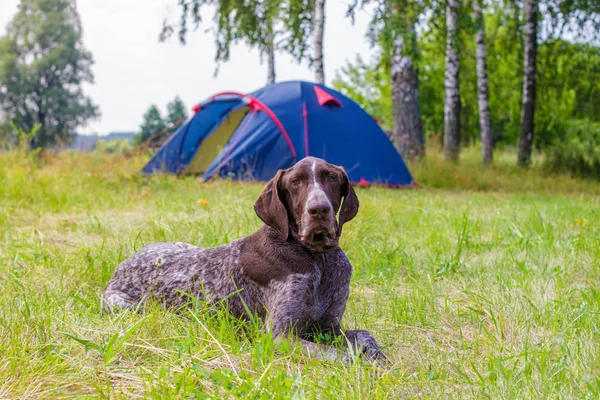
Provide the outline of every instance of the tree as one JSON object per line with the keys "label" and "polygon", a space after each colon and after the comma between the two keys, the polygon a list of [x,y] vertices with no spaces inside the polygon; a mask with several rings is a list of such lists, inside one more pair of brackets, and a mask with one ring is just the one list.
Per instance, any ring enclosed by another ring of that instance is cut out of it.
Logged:
{"label": "tree", "polygon": [[324,69],[324,64],[323,43],[324,37],[325,15],[325,0],[315,0],[314,19],[314,60],[313,58],[315,77],[315,81],[320,84],[325,84]]}
{"label": "tree", "polygon": [[[530,165],[532,149],[534,144],[547,144],[553,141],[548,137],[539,137],[535,132],[542,133],[543,129],[539,129],[540,123],[539,112],[537,104],[538,92],[538,34],[538,20],[540,13],[544,28],[545,41],[552,47],[552,42],[568,33],[570,37],[593,43],[597,46],[600,29],[600,3],[596,0],[579,0],[575,1],[549,0],[544,0],[541,14],[539,0],[525,0],[525,36],[522,104],[520,126],[520,134],[518,146],[518,164],[522,166]],[[561,121],[558,125],[565,129],[569,121]],[[557,109],[551,111],[552,119],[556,119]],[[546,84],[539,84],[543,91],[547,91]],[[561,99],[561,107],[567,103],[566,99]],[[572,92],[567,94],[567,98],[572,96]],[[554,86],[555,82],[551,81],[549,85]],[[582,86],[578,81],[575,86]],[[550,101],[556,101],[551,96]]]}
{"label": "tree", "polygon": [[275,82],[275,51],[284,50],[292,55],[298,60],[304,59],[307,46],[307,39],[312,31],[312,13],[315,0],[180,0],[181,17],[176,25],[165,20],[159,37],[159,41],[166,41],[177,29],[180,42],[185,45],[188,32],[188,25],[191,21],[196,29],[202,21],[201,16],[202,7],[210,6],[214,7],[214,21],[216,26],[212,31],[214,35],[216,47],[215,60],[217,64],[216,74],[220,64],[229,60],[231,45],[241,42],[252,48],[257,48],[262,56],[267,55],[268,71],[268,83]]}
{"label": "tree", "polygon": [[[163,119],[157,106],[155,105],[151,105],[144,115],[143,118],[143,122],[140,127],[140,131],[135,140],[136,144],[143,143],[151,137],[162,131],[166,131],[166,123]],[[156,143],[160,141],[164,136],[164,135],[159,135],[151,140],[150,143]],[[168,134],[168,132],[164,133]]]}
{"label": "tree", "polygon": [[19,10],[7,27],[7,35],[0,39],[0,107],[16,128],[25,131],[31,131],[37,124],[39,128],[30,143],[33,148],[51,146],[55,144],[69,142],[76,129],[91,119],[99,116],[98,108],[82,92],[82,83],[93,83],[92,64],[92,55],[83,47],[78,13],[70,0],[21,0]]}
{"label": "tree", "polygon": [[275,35],[273,29],[273,21],[269,19],[267,29],[267,36],[266,51],[268,69],[267,78],[267,83],[272,84],[276,82],[275,53]]}
{"label": "tree", "polygon": [[459,0],[446,0],[446,30],[447,34],[446,43],[446,62],[445,76],[444,131],[444,159],[454,161],[458,160],[460,149],[460,113],[459,68],[458,24]]}
{"label": "tree", "polygon": [[[388,74],[387,81],[391,83],[391,95],[393,128],[390,137],[403,157],[410,158],[415,155],[422,155],[424,148],[423,128],[419,92],[419,78],[416,63],[418,56],[417,36],[415,27],[419,17],[425,11],[425,5],[419,0],[358,0],[349,8],[349,16],[354,17],[355,8],[375,2],[375,12],[369,26],[368,36],[372,45],[377,45],[380,49],[380,66],[375,69],[377,73],[369,80],[376,82],[378,93],[385,93],[380,88],[381,83],[380,72]],[[339,87],[348,86],[343,84],[338,74],[335,84]],[[366,97],[371,97],[369,93],[374,89],[371,85],[365,92]],[[357,70],[345,69],[345,73],[357,74]],[[386,117],[379,117],[385,121]]]}
{"label": "tree", "polygon": [[521,123],[521,127],[518,151],[518,164],[522,166],[526,166],[530,163],[534,134],[534,125],[536,94],[536,80],[537,34],[538,0],[525,0],[525,40],[524,63],[523,89]]}
{"label": "tree", "polygon": [[477,78],[478,98],[479,118],[481,134],[482,154],[482,160],[484,165],[490,164],[493,160],[493,138],[491,130],[489,103],[488,78],[486,56],[485,26],[481,6],[480,0],[473,0],[473,8],[476,27],[476,68]]}
{"label": "tree", "polygon": [[187,117],[187,113],[185,105],[178,95],[174,100],[167,104],[167,116],[166,121],[170,126],[170,132],[174,132],[182,125],[184,121]]}
{"label": "tree", "polygon": [[348,64],[339,71],[336,71],[336,77],[333,81],[333,87],[345,95],[351,98],[358,103],[386,129],[393,127],[391,81],[391,77],[390,68],[383,63],[378,61],[374,65],[370,65],[364,62],[360,56],[357,56],[354,65]]}
{"label": "tree", "polygon": [[418,3],[411,3],[404,0],[387,0],[388,15],[392,17],[391,23],[394,48],[391,63],[392,96],[393,106],[394,128],[392,137],[403,156],[409,159],[415,155],[419,156],[424,154],[424,143],[421,112],[419,96],[419,81],[418,72],[413,61],[418,54],[416,31],[415,26],[422,8]]}
{"label": "tree", "polygon": [[[572,42],[575,31],[568,34],[569,40],[548,38],[539,43],[537,61],[537,93],[534,146],[545,152],[564,143],[573,131],[583,131],[593,123],[600,123],[600,47],[598,43]],[[488,1],[482,12],[485,22],[487,59],[492,60],[487,65],[491,126],[495,145],[516,146],[519,138],[522,97],[521,89],[523,70],[522,17],[518,4],[507,6],[508,2]],[[418,25],[418,57],[412,59],[419,74],[419,95],[424,134],[430,143],[442,142],[444,126],[444,93],[441,89],[444,85],[445,59],[445,16],[442,8],[421,14],[434,16]],[[374,42],[381,51],[369,62],[359,60],[348,64],[338,71],[334,86],[343,93],[354,99],[389,129],[393,124],[390,68],[385,49],[392,48],[392,43]],[[461,66],[460,70],[461,98],[461,144],[479,144],[481,138],[480,121],[477,111],[478,99],[476,68],[476,54],[475,29],[463,29],[477,26],[469,23],[464,13],[461,28]],[[598,31],[586,29],[587,34]],[[380,37],[377,29],[376,38]]]}

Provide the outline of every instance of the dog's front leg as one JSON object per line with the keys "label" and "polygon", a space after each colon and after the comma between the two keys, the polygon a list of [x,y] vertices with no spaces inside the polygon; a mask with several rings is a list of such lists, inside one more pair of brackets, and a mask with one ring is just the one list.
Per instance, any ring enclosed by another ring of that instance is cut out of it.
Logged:
{"label": "dog's front leg", "polygon": [[348,362],[350,359],[346,351],[333,346],[315,343],[298,337],[296,337],[293,339],[300,343],[304,351],[308,353],[311,357],[319,359],[324,360],[335,362]]}
{"label": "dog's front leg", "polygon": [[333,346],[312,342],[301,338],[299,334],[303,325],[301,318],[294,318],[290,312],[286,312],[283,317],[275,310],[269,315],[267,327],[276,341],[279,341],[284,338],[288,338],[301,345],[302,349],[310,356],[318,359],[336,362],[345,362],[349,360],[347,352]]}
{"label": "dog's front leg", "polygon": [[342,362],[350,359],[344,350],[339,348],[306,340],[300,337],[302,332],[306,331],[307,327],[312,324],[307,319],[307,314],[304,308],[306,302],[298,298],[284,296],[271,303],[266,321],[268,330],[276,341],[278,341],[284,338],[288,338],[301,345],[303,350],[312,357],[319,359],[337,362]]}
{"label": "dog's front leg", "polygon": [[[316,343],[299,337],[300,330],[290,320],[290,329],[278,329],[276,323],[272,332],[274,338],[279,339],[283,337],[291,338],[295,341],[301,344],[304,351],[314,358],[335,362],[352,363],[356,358],[360,357],[371,362],[376,362],[380,364],[385,364],[389,361],[381,350],[376,340],[370,332],[363,330],[354,330],[344,331],[342,341],[346,348],[342,348],[335,346]],[[272,329],[273,325],[269,324]]]}
{"label": "dog's front leg", "polygon": [[354,362],[359,357],[369,362],[375,362],[381,365],[386,365],[389,361],[385,354],[381,350],[376,340],[370,332],[363,330],[350,330],[343,333],[343,340],[346,345],[346,349],[328,345],[320,344],[296,337],[295,339],[300,342],[304,350],[310,355],[315,358],[337,362],[341,362],[349,364]]}
{"label": "dog's front leg", "polygon": [[293,314],[288,310],[284,313],[282,318],[280,313],[276,310],[270,314],[268,321],[268,328],[276,340],[283,338],[291,338],[302,346],[304,351],[314,358],[335,362],[352,363],[356,357],[361,357],[369,361],[375,361],[379,363],[383,363],[387,362],[387,358],[381,350],[375,339],[368,331],[362,330],[337,331],[338,335],[333,336],[343,335],[341,339],[345,348],[337,346],[316,343],[302,338],[300,336],[304,326],[301,318],[294,318]]}

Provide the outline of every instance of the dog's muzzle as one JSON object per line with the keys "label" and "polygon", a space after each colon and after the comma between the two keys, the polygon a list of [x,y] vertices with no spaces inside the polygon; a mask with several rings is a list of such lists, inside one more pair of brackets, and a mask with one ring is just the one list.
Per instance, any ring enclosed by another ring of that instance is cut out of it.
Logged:
{"label": "dog's muzzle", "polygon": [[337,245],[337,233],[334,210],[328,201],[315,201],[308,204],[302,219],[302,229],[300,235],[300,241],[307,246],[316,250],[323,250]]}

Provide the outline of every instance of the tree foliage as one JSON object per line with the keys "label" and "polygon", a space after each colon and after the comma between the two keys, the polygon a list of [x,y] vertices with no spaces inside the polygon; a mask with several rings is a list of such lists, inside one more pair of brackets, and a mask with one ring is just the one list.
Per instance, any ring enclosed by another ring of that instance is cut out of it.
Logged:
{"label": "tree foliage", "polygon": [[[143,117],[143,122],[140,127],[140,131],[138,135],[136,135],[135,142],[138,143],[143,143],[151,137],[156,134],[164,130],[167,126],[164,119],[161,115],[160,111],[156,105],[151,105],[145,113]],[[158,135],[150,141],[151,143],[155,143],[159,141],[164,135]]]}
{"label": "tree foliage", "polygon": [[126,139],[119,139],[107,141],[101,138],[95,142],[93,150],[99,152],[110,154],[123,154],[131,151],[132,147],[131,141]]}
{"label": "tree foliage", "polygon": [[[98,109],[82,91],[82,83],[94,81],[91,69],[93,62],[91,54],[82,45],[79,17],[71,2],[67,0],[22,0],[18,11],[8,26],[6,36],[0,39],[0,106],[7,121],[12,122],[17,129],[30,132],[35,126],[39,126],[31,142],[32,147],[43,147],[69,142],[76,129],[99,115]],[[12,128],[4,131],[12,132]]]}
{"label": "tree foliage", "polygon": [[378,76],[383,71],[391,77],[391,101],[393,122],[390,132],[390,138],[400,153],[407,159],[424,155],[423,121],[419,97],[419,73],[416,61],[419,54],[417,44],[417,25],[421,16],[426,12],[428,6],[424,0],[356,0],[348,9],[349,16],[354,18],[357,7],[372,6],[374,11],[369,26],[368,37],[373,45],[379,48],[379,57],[380,65],[376,72]]}
{"label": "tree foliage", "polygon": [[542,10],[542,19],[541,23],[544,39],[557,39],[566,36],[572,37],[585,42],[595,42],[596,45],[600,44],[600,39],[598,34],[600,31],[600,2],[597,0],[540,0],[540,7]]}
{"label": "tree foliage", "polygon": [[167,104],[167,114],[164,118],[156,105],[152,105],[148,108],[143,117],[143,121],[140,127],[140,131],[136,136],[134,142],[138,144],[145,142],[151,137],[157,135],[148,143],[153,144],[157,144],[161,142],[167,137],[176,131],[185,121],[187,117],[187,113],[185,105],[178,95],[172,101]]}
{"label": "tree foliage", "polygon": [[334,88],[363,106],[368,113],[376,118],[385,129],[393,129],[392,103],[391,84],[391,76],[389,65],[378,63],[375,65],[368,64],[358,55],[354,64],[348,64],[336,73],[336,77],[333,82]]}
{"label": "tree foliage", "polygon": [[581,120],[577,120],[566,124],[566,135],[560,142],[550,148],[545,164],[546,168],[553,172],[568,172],[578,177],[593,178],[600,181],[600,123],[595,123]]}
{"label": "tree foliage", "polygon": [[[386,66],[390,65],[394,54],[396,38],[402,35],[406,43],[411,43],[411,46],[404,46],[404,51],[413,59],[420,57],[417,45],[417,31],[413,28],[425,14],[429,15],[424,21],[434,20],[439,15],[441,3],[436,0],[353,0],[348,9],[347,15],[354,20],[357,9],[373,5],[373,12],[366,35],[372,46],[377,48],[380,59]],[[393,9],[399,12],[389,12]]]}
{"label": "tree foliage", "polygon": [[[577,121],[600,122],[600,47],[594,44],[574,42],[549,36],[538,48],[538,97],[535,120],[535,146],[539,149],[549,148],[564,139]],[[492,2],[485,13],[491,124],[495,142],[501,145],[516,145],[519,135],[523,73],[522,14],[517,4]],[[417,60],[420,80],[420,97],[424,129],[429,138],[440,142],[443,129],[444,48],[443,25],[433,15],[430,20],[429,29],[422,32],[418,42],[419,56]],[[391,123],[390,78],[381,54],[369,64],[362,61],[348,64],[338,74],[333,86],[355,99],[377,118],[381,120],[389,127]],[[477,83],[475,62],[475,43],[472,29],[465,29],[461,34],[461,130],[463,145],[479,140],[479,119],[477,103]],[[464,26],[469,27],[469,21],[463,21]],[[468,14],[464,13],[463,18],[468,18]]]}
{"label": "tree foliage", "polygon": [[179,128],[187,117],[187,113],[185,105],[179,96],[176,96],[174,100],[167,104],[167,115],[166,122],[170,127],[170,131],[173,132]]}
{"label": "tree foliage", "polygon": [[204,8],[212,8],[214,12],[213,17],[214,27],[209,31],[213,34],[216,46],[215,60],[218,65],[229,60],[231,46],[241,42],[252,48],[257,48],[263,55],[271,43],[272,38],[275,38],[274,46],[276,50],[283,50],[289,53],[299,60],[305,58],[309,43],[308,39],[312,31],[312,11],[315,0],[179,0],[181,15],[178,22],[169,21],[165,19],[159,39],[163,42],[176,33],[181,43],[185,45],[190,26],[196,29],[203,23],[201,13]]}

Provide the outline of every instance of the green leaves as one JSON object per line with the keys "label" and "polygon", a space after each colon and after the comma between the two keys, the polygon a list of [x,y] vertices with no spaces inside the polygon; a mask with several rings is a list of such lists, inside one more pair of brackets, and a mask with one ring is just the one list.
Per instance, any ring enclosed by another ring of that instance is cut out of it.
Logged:
{"label": "green leaves", "polygon": [[[145,141],[154,135],[162,131],[166,128],[166,124],[161,115],[160,111],[156,105],[151,105],[144,115],[143,118],[143,122],[140,128],[140,132],[136,139],[137,142],[141,143]],[[154,142],[158,141],[161,137],[157,137],[152,140]]]}
{"label": "green leaves", "polygon": [[[163,118],[160,111],[156,105],[151,105],[143,116],[143,122],[140,128],[140,132],[135,139],[136,143],[142,143],[154,135],[158,135],[151,140],[151,143],[158,143],[167,136],[176,131],[178,127],[182,124],[187,116],[186,106],[178,95],[174,100],[167,104],[167,116]],[[162,131],[162,134],[157,134]]]}
{"label": "green leaves", "polygon": [[[553,39],[539,45],[538,56],[536,119],[536,146],[540,149],[546,149],[558,142],[564,143],[571,130],[572,121],[600,122],[600,48],[596,46]],[[516,144],[519,132],[522,92],[523,54],[519,8],[492,2],[485,14],[491,126],[496,144]],[[415,60],[419,73],[419,89],[424,131],[432,139],[437,141],[443,128],[444,48],[443,25],[440,31],[433,22],[420,30],[418,43],[419,57]],[[390,81],[386,58],[382,48],[381,53],[369,63],[359,60],[346,66],[339,71],[334,86],[357,101],[370,113],[389,127],[391,114]],[[467,30],[463,33],[461,53],[461,135],[465,143],[477,141],[480,135],[477,100],[474,32]],[[435,21],[435,13],[429,21]]]}
{"label": "green leaves", "polygon": [[[176,32],[181,43],[185,45],[191,22],[196,30],[202,22],[201,13],[203,8],[210,7],[214,9],[213,20],[215,27],[210,30],[214,37],[216,47],[215,60],[218,64],[228,61],[230,56],[230,49],[233,44],[244,43],[250,47],[256,48],[263,54],[271,44],[277,49],[286,51],[299,60],[304,59],[312,29],[312,12],[314,5],[314,0],[183,0],[179,2],[181,14],[178,24],[165,20],[159,37],[159,41],[165,41]],[[271,43],[271,36],[275,36],[275,42]]]}
{"label": "green leaves", "polygon": [[[46,147],[69,141],[76,128],[99,115],[98,108],[82,92],[81,85],[86,82],[94,82],[91,67],[93,62],[91,54],[82,47],[79,15],[68,0],[23,0],[19,9],[9,25],[6,36],[0,40],[0,108],[8,118],[6,122],[11,121],[19,130],[30,131],[36,123],[41,127],[31,141],[31,147]],[[16,131],[8,129],[9,134],[14,137]]]}
{"label": "green leaves", "polygon": [[339,70],[333,83],[334,88],[349,97],[361,104],[367,112],[381,122],[384,127],[393,128],[392,109],[392,100],[389,65],[388,68],[381,63],[375,66],[366,63],[358,56],[354,64],[347,64],[340,72]]}
{"label": "green leaves", "polygon": [[167,104],[167,110],[168,114],[167,117],[167,121],[171,126],[171,131],[175,131],[183,122],[184,119],[187,118],[187,113],[185,105],[179,96],[176,96],[174,100]]}

